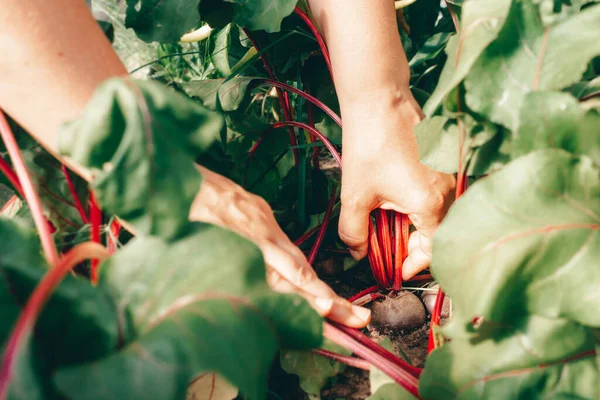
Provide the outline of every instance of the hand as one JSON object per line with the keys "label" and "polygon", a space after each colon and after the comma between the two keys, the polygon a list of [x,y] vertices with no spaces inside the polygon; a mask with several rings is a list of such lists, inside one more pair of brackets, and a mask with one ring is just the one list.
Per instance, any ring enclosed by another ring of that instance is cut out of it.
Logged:
{"label": "hand", "polygon": [[455,177],[432,170],[419,162],[419,152],[412,128],[422,119],[422,113],[407,86],[402,92],[384,93],[347,106],[342,110],[344,126],[343,135],[343,166],[341,199],[342,205],[339,228],[340,237],[349,247],[354,258],[361,259],[368,253],[368,221],[370,212],[378,207],[407,214],[417,230],[410,235],[408,246],[409,254],[403,265],[403,279],[407,280],[430,265],[433,234],[445,215],[453,199]]}
{"label": "hand", "polygon": [[370,311],[361,307],[354,306],[346,300],[341,298],[327,285],[319,279],[298,247],[294,245],[280,228],[275,219],[272,210],[265,200],[248,192],[224,177],[200,167],[204,178],[202,187],[191,208],[190,219],[211,223],[231,230],[253,241],[262,251],[267,268],[267,281],[274,290],[282,292],[297,292],[307,299],[314,309],[322,315],[351,327],[364,327],[370,320]]}

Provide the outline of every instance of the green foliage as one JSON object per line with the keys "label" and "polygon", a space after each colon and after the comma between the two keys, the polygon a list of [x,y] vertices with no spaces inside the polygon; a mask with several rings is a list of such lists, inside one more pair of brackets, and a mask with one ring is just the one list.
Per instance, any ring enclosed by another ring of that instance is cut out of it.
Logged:
{"label": "green foliage", "polygon": [[[345,368],[344,364],[327,358],[311,352],[293,351],[286,351],[281,353],[280,358],[280,362],[282,369],[289,373],[297,375],[300,381],[300,386],[308,395],[320,396],[321,391],[329,381],[333,377],[342,372]],[[344,355],[350,355],[351,352],[327,340],[326,340],[320,348]]]}
{"label": "green foliage", "polygon": [[153,234],[171,238],[181,234],[188,222],[189,209],[200,187],[201,177],[193,163],[196,156],[209,148],[218,137],[223,125],[222,117],[200,105],[153,82],[115,79],[108,81],[99,88],[97,94],[86,108],[81,118],[65,126],[60,141],[60,151],[75,161],[92,169],[95,179],[92,186],[97,193],[97,199],[106,212],[119,215],[134,225],[138,233]]}

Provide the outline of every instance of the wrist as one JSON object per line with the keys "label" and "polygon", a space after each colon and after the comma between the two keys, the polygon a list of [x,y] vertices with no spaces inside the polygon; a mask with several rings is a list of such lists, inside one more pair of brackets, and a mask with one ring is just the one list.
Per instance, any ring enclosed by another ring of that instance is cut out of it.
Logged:
{"label": "wrist", "polygon": [[345,101],[340,100],[340,107],[342,116],[344,123],[348,122],[352,123],[356,121],[365,120],[373,120],[383,118],[388,118],[391,116],[399,122],[404,122],[412,127],[420,122],[423,117],[423,114],[410,89],[408,85],[391,85],[385,88],[365,91],[358,97]]}

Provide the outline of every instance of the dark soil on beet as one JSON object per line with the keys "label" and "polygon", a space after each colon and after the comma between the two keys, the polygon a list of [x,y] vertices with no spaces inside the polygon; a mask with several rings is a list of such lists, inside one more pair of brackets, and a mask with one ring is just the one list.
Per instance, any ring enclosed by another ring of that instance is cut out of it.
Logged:
{"label": "dark soil on beet", "polygon": [[[375,341],[379,341],[386,337],[390,339],[394,347],[394,352],[407,360],[413,365],[423,368],[427,352],[427,347],[430,315],[427,313],[425,324],[419,328],[407,331],[399,331],[379,330],[370,325],[362,331]],[[344,372],[331,380],[330,384],[321,391],[321,398],[325,400],[343,399],[350,400],[363,400],[371,395],[368,371],[360,370],[347,366]],[[333,276],[319,268],[319,262],[314,266],[322,280],[329,284],[341,297],[348,298],[375,284],[368,262],[364,261],[349,270]],[[279,400],[302,400],[309,398],[299,387],[297,376],[285,373],[276,362],[273,368],[269,385],[270,390],[268,399]],[[342,257],[337,255],[331,256],[324,263],[340,265]],[[419,286],[423,285],[422,281]]]}

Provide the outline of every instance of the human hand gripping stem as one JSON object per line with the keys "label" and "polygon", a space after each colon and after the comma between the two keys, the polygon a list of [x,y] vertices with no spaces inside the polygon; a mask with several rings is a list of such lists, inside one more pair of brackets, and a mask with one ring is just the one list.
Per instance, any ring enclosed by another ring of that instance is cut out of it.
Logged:
{"label": "human hand gripping stem", "polygon": [[408,242],[408,255],[403,266],[403,279],[407,279],[428,266],[431,258],[432,237],[452,201],[454,177],[429,169],[419,162],[419,153],[413,129],[423,115],[409,88],[410,70],[399,34],[394,0],[308,0],[312,16],[325,38],[330,58],[343,121],[343,168],[341,200],[342,204],[339,229],[340,237],[349,247],[353,256],[359,260],[367,254],[369,213],[378,207],[407,214],[416,228]]}
{"label": "human hand gripping stem", "polygon": [[371,211],[378,208],[396,211],[407,215],[417,230],[409,236],[407,257],[402,268],[403,280],[407,280],[430,265],[433,234],[445,215],[453,199],[455,180],[453,176],[434,171],[419,162],[419,153],[413,129],[423,115],[407,86],[404,92],[386,93],[370,102],[376,106],[357,105],[348,107],[344,116],[343,149],[342,204],[339,227],[340,237],[348,246],[354,258],[361,259],[368,253],[368,223]]}

